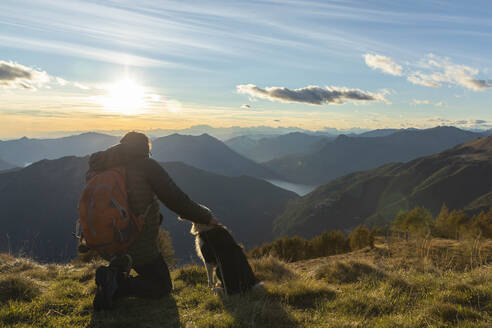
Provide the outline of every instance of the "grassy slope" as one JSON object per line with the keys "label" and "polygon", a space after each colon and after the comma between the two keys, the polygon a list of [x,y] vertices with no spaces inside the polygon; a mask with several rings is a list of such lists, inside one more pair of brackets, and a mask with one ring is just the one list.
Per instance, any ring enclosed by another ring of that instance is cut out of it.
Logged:
{"label": "grassy slope", "polygon": [[246,295],[222,298],[207,290],[205,273],[202,267],[190,266],[172,271],[175,290],[172,297],[159,300],[144,300],[132,298],[120,300],[116,310],[105,313],[93,313],[91,301],[94,293],[93,272],[97,264],[43,265],[27,260],[0,254],[0,327],[241,327],[478,327],[489,327],[492,322],[492,242],[478,245],[469,242],[459,243],[448,241],[434,240],[429,243],[414,242],[378,243],[373,250],[366,249],[347,254],[294,263],[287,265],[271,258],[252,261],[255,272],[265,283],[265,290],[254,291]]}

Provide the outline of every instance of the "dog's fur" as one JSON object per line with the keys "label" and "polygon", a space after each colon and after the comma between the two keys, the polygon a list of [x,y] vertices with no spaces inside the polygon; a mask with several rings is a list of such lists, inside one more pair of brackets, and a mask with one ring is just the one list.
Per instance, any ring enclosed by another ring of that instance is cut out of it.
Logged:
{"label": "dog's fur", "polygon": [[230,294],[243,293],[261,284],[255,276],[249,264],[241,246],[236,243],[227,228],[222,225],[212,225],[198,224],[194,223],[190,232],[196,236],[195,242],[197,255],[202,259],[207,270],[208,282],[209,287],[214,288],[214,274],[219,279],[226,294]]}

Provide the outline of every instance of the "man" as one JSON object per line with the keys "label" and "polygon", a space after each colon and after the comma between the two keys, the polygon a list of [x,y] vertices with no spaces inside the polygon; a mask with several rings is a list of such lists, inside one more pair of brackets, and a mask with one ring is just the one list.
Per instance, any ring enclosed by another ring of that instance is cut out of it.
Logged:
{"label": "man", "polygon": [[[131,210],[136,216],[145,215],[145,222],[141,233],[124,254],[106,259],[110,261],[109,266],[102,266],[97,269],[95,278],[97,289],[93,304],[96,311],[110,309],[114,297],[131,296],[150,297],[155,298],[168,295],[172,289],[172,284],[168,267],[158,249],[157,242],[159,227],[162,220],[157,199],[181,217],[196,223],[213,224],[219,224],[211,212],[190,199],[173,181],[162,167],[154,160],[150,158],[150,141],[145,134],[134,132],[129,132],[121,139],[120,143],[103,151],[92,154],[89,161],[89,169],[86,177],[87,181],[96,174],[113,167],[126,167],[128,202]],[[129,277],[128,273],[132,267],[140,275],[136,277]]]}

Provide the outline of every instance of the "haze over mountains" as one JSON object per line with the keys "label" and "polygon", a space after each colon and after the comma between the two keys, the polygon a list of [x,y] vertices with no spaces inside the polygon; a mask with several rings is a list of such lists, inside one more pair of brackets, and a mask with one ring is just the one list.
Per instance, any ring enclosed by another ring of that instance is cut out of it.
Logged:
{"label": "haze over mountains", "polygon": [[315,151],[322,147],[324,141],[332,140],[336,137],[332,137],[324,135],[316,135],[297,132],[294,132],[283,135],[270,137],[264,137],[259,139],[253,138],[247,135],[234,138],[226,141],[225,144],[238,153],[257,162],[264,162],[288,155]]}
{"label": "haze over mountains", "polygon": [[483,134],[467,131],[452,127],[437,127],[432,129],[420,130],[401,130],[386,136],[368,137],[350,137],[343,135],[339,136],[332,142],[328,142],[317,151],[305,154],[291,155],[264,163],[270,168],[291,181],[303,184],[318,184],[326,183],[333,179],[353,172],[370,169],[390,162],[405,162],[423,156],[439,152],[443,150],[474,139]]}
{"label": "haze over mountains", "polygon": [[[30,255],[42,260],[66,260],[75,255],[75,241],[72,234],[77,216],[77,203],[85,181],[88,157],[65,157],[57,160],[43,160],[18,171],[0,174],[0,227],[2,227],[0,237],[0,253],[11,249],[15,252],[21,249]],[[248,247],[272,239],[273,221],[283,209],[287,201],[298,198],[295,194],[272,185],[262,180],[244,176],[231,178],[207,172],[179,163],[167,163],[163,165],[181,188],[197,201],[210,207],[222,221],[231,228],[235,236]],[[177,255],[180,259],[188,259],[193,252],[194,244],[189,233],[189,224],[178,222],[175,215],[165,210],[164,226],[171,232]]]}
{"label": "haze over mountains", "polygon": [[83,134],[54,139],[35,139],[25,138],[4,141],[0,142],[0,158],[16,166],[23,167],[31,163],[44,159],[54,159],[66,156],[84,156],[103,149],[115,144],[119,141],[118,137],[97,133],[85,133]]}
{"label": "haze over mountains", "polygon": [[8,170],[13,168],[16,167],[12,164],[3,160],[0,157],[0,171]]}
{"label": "haze over mountains", "polygon": [[[208,134],[223,141],[236,137],[245,135],[254,136],[275,136],[295,132],[300,132],[308,134],[322,134],[335,136],[344,133],[358,133],[368,131],[368,129],[362,129],[358,128],[339,130],[335,128],[326,128],[319,131],[313,131],[304,129],[297,127],[281,127],[261,126],[241,127],[237,126],[227,127],[213,127],[209,125],[204,124],[200,125],[195,125],[188,128],[180,129],[153,129],[142,131],[153,139],[174,134],[195,135]],[[85,133],[82,131],[77,132],[71,131],[56,131],[42,134],[42,138],[56,138]],[[111,135],[120,136],[125,134],[128,130],[99,130],[96,132]]]}
{"label": "haze over mountains", "polygon": [[[161,162],[180,161],[201,169],[229,176],[249,175],[262,178],[281,179],[280,175],[268,168],[236,153],[219,140],[206,134],[195,136],[173,134],[169,136],[156,139],[152,142],[152,157]],[[0,170],[10,169],[15,166],[22,167],[34,162],[44,159],[54,159],[66,156],[84,156],[102,150],[119,142],[120,137],[94,133],[86,133],[78,135],[56,139],[34,139],[24,138],[0,142],[0,158],[6,163],[0,162]]]}
{"label": "haze over mountains", "polygon": [[464,209],[472,213],[488,209],[492,204],[492,135],[450,149],[437,154],[416,159],[407,163],[398,163],[388,164],[372,170],[354,173],[340,178],[318,188],[311,193],[289,204],[284,212],[275,222],[275,233],[280,234],[295,234],[307,237],[313,236],[325,229],[336,229],[349,230],[362,223],[381,224],[390,222],[400,210],[408,210],[417,205],[426,207],[436,215],[444,202],[451,209]]}

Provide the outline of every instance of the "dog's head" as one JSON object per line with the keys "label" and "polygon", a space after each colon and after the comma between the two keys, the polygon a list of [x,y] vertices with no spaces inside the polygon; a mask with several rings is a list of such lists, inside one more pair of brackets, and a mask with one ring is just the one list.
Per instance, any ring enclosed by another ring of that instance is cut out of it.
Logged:
{"label": "dog's head", "polygon": [[218,226],[214,225],[204,224],[196,223],[192,223],[192,227],[191,228],[190,233],[194,235],[197,235],[202,232],[210,230]]}

